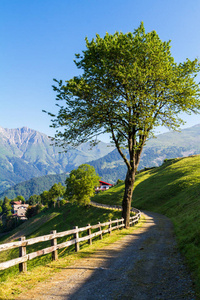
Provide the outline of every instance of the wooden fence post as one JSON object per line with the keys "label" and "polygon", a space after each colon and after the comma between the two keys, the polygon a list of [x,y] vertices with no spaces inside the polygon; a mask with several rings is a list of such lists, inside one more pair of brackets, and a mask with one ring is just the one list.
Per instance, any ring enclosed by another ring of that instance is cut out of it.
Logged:
{"label": "wooden fence post", "polygon": [[[19,272],[27,272],[27,262],[23,262],[19,264]],[[19,257],[22,257],[26,255],[26,246],[20,246],[19,249]],[[20,236],[19,241],[25,241],[25,236],[21,237]]]}
{"label": "wooden fence post", "polygon": [[117,228],[119,231],[119,222],[117,217]]}
{"label": "wooden fence post", "polygon": [[[58,251],[56,250],[52,252],[52,260],[55,261],[53,260],[58,260]],[[51,241],[51,246],[56,246],[57,244],[57,238],[53,238]],[[58,231],[54,230],[49,233],[51,234],[56,234],[56,232]]]}
{"label": "wooden fence post", "polygon": [[109,232],[111,235],[112,227],[111,220],[109,220],[110,224],[109,225]]}
{"label": "wooden fence post", "polygon": [[[76,238],[75,248],[75,252],[78,252],[80,249],[78,240],[79,238],[79,234],[77,231],[74,235],[75,240]],[[78,229],[78,226],[75,226],[74,229]]]}
{"label": "wooden fence post", "polygon": [[[92,245],[92,238],[89,238],[88,240],[88,244],[91,245]],[[87,231],[87,234],[90,235],[91,235],[91,229],[90,227]],[[87,226],[90,226],[90,224],[87,224]]]}
{"label": "wooden fence post", "polygon": [[[101,231],[101,224],[102,223],[98,222],[99,226],[99,231]],[[102,232],[100,235],[100,239],[104,238],[102,236]]]}

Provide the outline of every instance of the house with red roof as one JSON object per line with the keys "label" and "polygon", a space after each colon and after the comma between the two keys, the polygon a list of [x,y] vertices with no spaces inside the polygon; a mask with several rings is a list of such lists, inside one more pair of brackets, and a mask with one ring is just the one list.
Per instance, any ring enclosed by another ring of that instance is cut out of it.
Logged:
{"label": "house with red roof", "polygon": [[98,192],[107,190],[114,185],[111,184],[100,180],[99,182],[100,184],[101,185],[95,188],[95,192]]}

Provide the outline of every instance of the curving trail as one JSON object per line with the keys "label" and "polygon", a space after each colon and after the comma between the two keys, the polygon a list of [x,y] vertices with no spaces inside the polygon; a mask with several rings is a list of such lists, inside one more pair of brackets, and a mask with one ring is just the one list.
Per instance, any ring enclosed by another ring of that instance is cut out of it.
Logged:
{"label": "curving trail", "polygon": [[122,239],[98,251],[90,257],[76,261],[73,265],[52,276],[52,279],[44,283],[39,283],[37,287],[33,289],[28,293],[20,295],[17,299],[48,299],[93,300],[104,299],[109,300],[114,299],[159,300],[184,299],[195,299],[195,295],[193,289],[193,284],[181,257],[176,248],[176,244],[173,232],[173,226],[170,220],[164,216],[155,213],[145,212],[146,223],[140,228],[136,229],[133,233],[126,236]]}

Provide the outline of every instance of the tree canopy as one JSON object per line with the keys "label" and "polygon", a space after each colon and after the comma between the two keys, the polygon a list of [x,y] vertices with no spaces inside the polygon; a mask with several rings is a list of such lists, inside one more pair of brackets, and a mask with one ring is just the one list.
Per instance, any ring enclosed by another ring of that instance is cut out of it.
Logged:
{"label": "tree canopy", "polygon": [[54,205],[54,208],[56,203],[65,193],[65,188],[59,181],[58,185],[56,182],[50,189],[49,192],[49,196],[51,200],[51,201]]}
{"label": "tree canopy", "polygon": [[70,201],[75,202],[82,205],[86,205],[90,203],[90,199],[95,193],[95,186],[99,186],[99,180],[100,178],[98,174],[96,174],[94,167],[87,164],[82,164],[76,169],[75,169],[70,172],[70,176],[66,179],[66,193]]}
{"label": "tree canopy", "polygon": [[[200,69],[200,65],[197,59],[192,61],[188,59],[181,63],[176,63],[170,52],[170,41],[163,42],[155,31],[146,33],[142,22],[139,27],[132,33],[117,32],[113,35],[107,34],[102,38],[98,35],[90,41],[86,37],[86,49],[80,54],[76,54],[75,64],[83,73],[65,82],[56,80],[57,85],[52,87],[57,93],[57,98],[59,110],[57,115],[49,113],[53,118],[51,126],[57,129],[55,137],[55,143],[65,147],[78,145],[89,140],[95,145],[98,134],[109,133],[127,167],[127,174],[125,182],[125,192],[123,202],[123,214],[126,226],[128,227],[135,173],[139,164],[141,153],[145,143],[157,126],[165,126],[173,130],[178,128],[184,122],[180,117],[180,112],[193,113],[198,113],[200,108],[200,87],[195,78]],[[128,157],[123,152],[124,147],[128,149]]]}

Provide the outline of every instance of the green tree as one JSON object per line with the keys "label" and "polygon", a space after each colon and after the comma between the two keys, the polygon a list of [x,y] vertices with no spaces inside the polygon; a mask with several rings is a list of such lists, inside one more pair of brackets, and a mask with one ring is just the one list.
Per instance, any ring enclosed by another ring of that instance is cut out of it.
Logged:
{"label": "green tree", "polygon": [[43,191],[40,195],[42,204],[45,205],[47,205],[47,207],[50,201],[50,195],[49,191],[45,191],[47,190]]}
{"label": "green tree", "polygon": [[81,164],[77,169],[73,170],[70,172],[70,176],[66,179],[66,193],[69,200],[73,202],[76,202],[82,205],[86,205],[90,203],[90,199],[95,193],[95,186],[99,186],[99,180],[100,178],[98,174],[96,174],[94,167],[87,164]]}
{"label": "green tree", "polygon": [[31,206],[30,205],[26,211],[26,217],[29,219],[41,212],[42,208],[41,204],[36,204],[38,205]]}
{"label": "green tree", "polygon": [[31,206],[41,203],[41,199],[40,195],[35,195],[37,194],[30,196],[29,201],[28,199],[28,204]]}
{"label": "green tree", "polygon": [[10,203],[12,201],[7,197],[5,197],[3,203],[2,207],[3,213],[6,217],[9,217],[13,214],[11,213],[12,207]]}
{"label": "green tree", "polygon": [[19,195],[13,200],[16,201],[21,201],[23,205],[25,202],[26,202],[24,197],[20,195]]}
{"label": "green tree", "polygon": [[55,208],[55,206],[56,202],[64,195],[65,191],[65,187],[59,182],[57,185],[56,183],[50,188],[49,192],[49,196],[51,200],[51,201]]}
{"label": "green tree", "polygon": [[[155,31],[146,33],[142,22],[137,30],[125,34],[117,32],[112,35],[107,33],[103,39],[98,35],[90,42],[86,37],[86,49],[81,54],[76,54],[75,64],[81,71],[81,75],[74,77],[63,84],[62,80],[56,81],[57,85],[52,87],[57,93],[56,100],[60,101],[58,115],[48,113],[53,117],[51,126],[58,129],[55,136],[55,143],[65,147],[76,146],[89,140],[95,145],[97,135],[104,133],[110,133],[111,137],[127,167],[127,174],[125,180],[125,190],[122,204],[123,208],[122,214],[125,219],[125,224],[128,228],[134,182],[142,151],[146,140],[153,134],[156,127],[161,125],[174,130],[180,127],[183,121],[180,117],[181,112],[190,113],[198,113],[200,108],[199,96],[200,92],[199,84],[195,83],[195,77],[200,69],[200,65],[197,59],[192,61],[188,59],[182,63],[176,63],[170,52],[170,41],[163,43]],[[128,156],[124,154],[123,148],[128,149]]]}
{"label": "green tree", "polygon": [[2,221],[5,228],[7,230],[12,228],[14,224],[13,221],[12,207],[10,203],[11,203],[11,200],[7,197],[5,197],[3,201],[2,210],[3,215],[2,216]]}

